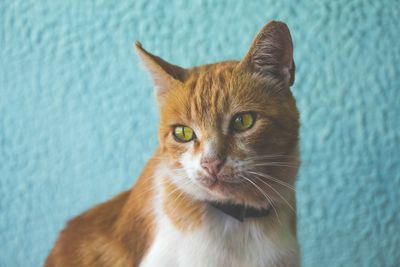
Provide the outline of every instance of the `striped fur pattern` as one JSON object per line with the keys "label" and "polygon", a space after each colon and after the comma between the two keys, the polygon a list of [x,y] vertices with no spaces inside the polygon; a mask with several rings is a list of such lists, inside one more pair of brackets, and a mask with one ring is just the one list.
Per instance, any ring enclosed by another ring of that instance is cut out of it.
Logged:
{"label": "striped fur pattern", "polygon": [[[132,189],[86,212],[70,221],[63,231],[45,263],[45,267],[82,266],[133,266],[148,267],[161,266],[260,267],[299,267],[299,260],[296,236],[295,178],[299,164],[298,146],[299,116],[290,88],[294,81],[294,67],[291,37],[288,28],[284,23],[273,21],[266,25],[255,38],[248,52],[241,61],[228,61],[186,69],[171,64],[145,50],[140,43],[136,43],[136,50],[151,75],[160,109],[159,146]],[[259,208],[271,208],[272,212],[267,217],[247,219],[240,222],[209,205],[210,201],[224,203],[233,203]],[[247,111],[254,115],[254,125],[243,133],[232,130],[232,118]],[[189,142],[178,142],[172,133],[176,125],[188,126],[195,132],[195,139]],[[212,172],[209,163],[219,167]]]}

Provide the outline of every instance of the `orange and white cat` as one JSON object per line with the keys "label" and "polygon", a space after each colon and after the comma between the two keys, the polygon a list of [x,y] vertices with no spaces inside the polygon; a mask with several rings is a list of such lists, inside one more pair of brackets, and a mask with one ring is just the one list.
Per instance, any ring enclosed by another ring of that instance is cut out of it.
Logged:
{"label": "orange and white cat", "polygon": [[261,30],[254,40],[248,52],[241,61],[228,61],[186,69],[168,63],[143,49],[140,43],[136,43],[136,50],[151,75],[160,109],[159,146],[132,189],[119,195],[71,220],[61,234],[45,263],[46,267],[82,266],[203,267],[295,267],[300,265],[296,231],[295,195],[294,185],[299,163],[298,147],[299,115],[290,88],[294,81],[293,47],[289,30],[284,23],[272,21]]}

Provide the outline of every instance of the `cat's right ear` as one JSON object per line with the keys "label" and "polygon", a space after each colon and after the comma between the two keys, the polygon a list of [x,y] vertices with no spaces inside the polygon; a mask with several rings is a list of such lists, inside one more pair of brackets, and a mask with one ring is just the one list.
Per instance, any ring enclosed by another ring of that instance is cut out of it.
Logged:
{"label": "cat's right ear", "polygon": [[170,90],[177,87],[181,86],[186,76],[187,71],[183,68],[169,63],[159,57],[152,54],[145,50],[142,46],[140,42],[135,42],[134,46],[136,51],[144,65],[150,74],[152,80],[155,88],[155,92],[158,102],[162,101],[163,96]]}

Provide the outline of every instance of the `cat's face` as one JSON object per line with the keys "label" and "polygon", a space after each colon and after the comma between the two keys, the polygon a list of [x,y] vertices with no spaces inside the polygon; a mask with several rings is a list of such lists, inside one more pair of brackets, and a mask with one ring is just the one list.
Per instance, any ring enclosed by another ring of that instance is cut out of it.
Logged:
{"label": "cat's face", "polygon": [[[247,57],[240,62],[232,61],[203,66],[187,70],[159,61],[155,66],[169,75],[162,77],[158,73],[156,85],[160,88],[157,93],[161,111],[159,136],[162,156],[172,173],[171,178],[177,186],[190,195],[201,200],[243,203],[255,206],[263,206],[270,201],[281,202],[293,183],[298,164],[297,151],[299,120],[295,102],[289,88],[294,79],[292,70],[288,69],[283,75],[277,75],[274,70],[262,71],[251,65],[250,60],[255,64],[254,53],[251,48],[252,57]],[[168,79],[160,84],[160,79]],[[293,59],[290,54],[290,65]],[[154,70],[154,66],[149,67]]]}

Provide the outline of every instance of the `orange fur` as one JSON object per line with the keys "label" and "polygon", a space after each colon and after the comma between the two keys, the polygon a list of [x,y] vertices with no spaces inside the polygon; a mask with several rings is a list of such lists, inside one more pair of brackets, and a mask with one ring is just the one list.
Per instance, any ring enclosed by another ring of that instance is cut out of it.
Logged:
{"label": "orange fur", "polygon": [[149,246],[153,237],[154,216],[150,207],[154,191],[151,177],[156,160],[151,160],[146,167],[131,191],[124,192],[105,203],[97,206],[70,221],[65,229],[61,234],[56,244],[45,263],[45,267],[63,266],[138,266],[146,250]]}
{"label": "orange fur", "polygon": [[202,224],[203,216],[203,204],[198,201],[196,201],[181,190],[174,184],[169,180],[165,179],[164,183],[164,187],[165,193],[168,197],[163,200],[163,207],[166,213],[170,218],[172,222],[179,230],[184,231],[191,231],[195,229]]}
{"label": "orange fur", "polygon": [[[283,23],[272,22],[263,28],[254,41],[247,55],[240,61],[228,61],[186,69],[170,64],[146,51],[138,42],[136,48],[140,57],[151,73],[156,89],[156,94],[161,110],[159,133],[159,147],[154,156],[148,163],[132,189],[117,196],[107,202],[97,206],[70,221],[62,232],[45,263],[45,267],[84,266],[138,266],[151,246],[156,234],[157,226],[156,202],[161,197],[161,209],[177,229],[183,233],[194,231],[204,223],[205,203],[187,193],[169,176],[158,177],[157,168],[162,163],[172,171],[184,168],[181,159],[183,154],[189,152],[195,156],[200,156],[204,153],[207,142],[211,144],[216,157],[223,159],[230,157],[240,160],[256,155],[272,155],[277,153],[288,156],[290,163],[297,166],[299,115],[289,87],[294,81],[294,64],[292,60],[291,41],[287,28]],[[279,181],[268,181],[269,185],[259,179],[253,181],[275,201],[278,208],[287,209],[280,198],[285,197],[289,205],[295,206],[294,192],[289,190],[285,184],[293,185],[297,168],[292,169],[275,166],[259,166],[256,170],[279,178]],[[264,207],[267,203],[264,195],[247,182],[227,185],[216,184],[214,189],[227,194],[230,202],[244,203],[258,207]],[[234,134],[225,129],[227,117],[245,111],[252,111],[257,116],[255,125],[249,131],[239,134]],[[189,144],[176,142],[172,135],[172,125],[194,125],[202,136]],[[262,41],[274,42],[285,44],[277,47],[279,51],[269,51],[273,46],[263,47]],[[234,167],[226,166],[224,170],[227,176],[234,175]],[[289,221],[295,234],[295,214],[292,214]],[[266,69],[261,63],[266,54],[265,62],[269,62]],[[271,53],[277,53],[277,58],[271,60]],[[279,69],[278,62],[284,64],[285,68]],[[203,175],[198,170],[196,176]],[[243,147],[252,152],[250,155]]]}

